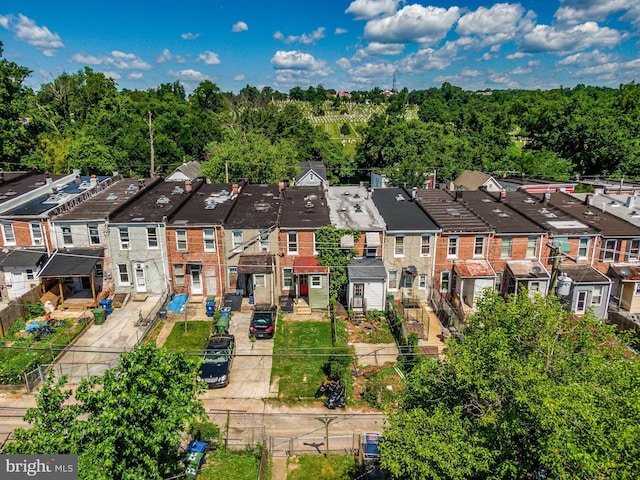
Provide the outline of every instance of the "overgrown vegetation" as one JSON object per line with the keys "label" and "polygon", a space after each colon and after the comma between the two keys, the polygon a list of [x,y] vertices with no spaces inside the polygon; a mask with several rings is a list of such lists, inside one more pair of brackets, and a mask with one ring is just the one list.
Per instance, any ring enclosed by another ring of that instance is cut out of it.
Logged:
{"label": "overgrown vegetation", "polygon": [[356,243],[359,239],[362,233],[358,230],[346,229],[339,229],[332,225],[319,227],[315,233],[316,243],[317,257],[319,265],[330,267],[329,295],[331,303],[336,302],[344,291],[348,282],[347,271],[347,266],[357,253],[356,249],[351,249],[341,248],[340,243],[342,238],[346,235],[352,235]]}
{"label": "overgrown vegetation", "polygon": [[207,460],[198,476],[198,479],[205,480],[255,480],[258,476],[262,451],[261,447],[248,447],[243,450],[237,451],[231,450],[217,449],[207,454]]}
{"label": "overgrown vegetation", "polygon": [[287,480],[353,480],[358,476],[359,468],[357,461],[353,456],[345,455],[332,455],[327,458],[321,455],[302,455],[289,458]]}

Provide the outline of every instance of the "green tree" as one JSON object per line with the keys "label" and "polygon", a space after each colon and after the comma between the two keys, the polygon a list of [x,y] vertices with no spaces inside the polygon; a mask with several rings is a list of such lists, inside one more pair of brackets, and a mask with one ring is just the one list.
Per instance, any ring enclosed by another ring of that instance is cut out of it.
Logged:
{"label": "green tree", "polygon": [[326,266],[330,267],[330,276],[329,287],[330,299],[333,303],[338,300],[339,296],[344,290],[348,282],[347,270],[347,266],[350,262],[357,252],[353,249],[343,248],[340,246],[342,238],[346,235],[353,235],[355,242],[359,239],[361,232],[357,230],[345,229],[339,229],[332,225],[320,227],[316,232],[316,247],[318,252],[317,256],[318,262],[321,266]]}
{"label": "green tree", "polygon": [[72,392],[62,390],[66,380],[60,380],[54,385],[51,378],[39,393],[38,406],[28,411],[25,419],[34,425],[29,429],[18,429],[14,434],[15,440],[7,444],[4,453],[74,453],[79,455],[79,474],[81,479],[163,479],[175,474],[178,469],[177,445],[190,422],[203,422],[206,418],[204,409],[197,397],[203,390],[202,384],[195,381],[199,361],[187,358],[183,352],[171,353],[153,346],[141,346],[122,356],[118,365],[101,376],[82,381],[75,392],[75,401],[68,402]]}
{"label": "green tree", "polygon": [[640,466],[640,363],[614,334],[614,328],[589,315],[577,318],[565,310],[556,298],[529,297],[526,290],[506,300],[494,293],[488,293],[478,302],[478,313],[471,319],[462,340],[450,341],[443,361],[423,361],[408,375],[399,411],[391,414],[381,447],[383,467],[400,479],[507,479],[544,478],[581,479],[629,479],[635,477]]}

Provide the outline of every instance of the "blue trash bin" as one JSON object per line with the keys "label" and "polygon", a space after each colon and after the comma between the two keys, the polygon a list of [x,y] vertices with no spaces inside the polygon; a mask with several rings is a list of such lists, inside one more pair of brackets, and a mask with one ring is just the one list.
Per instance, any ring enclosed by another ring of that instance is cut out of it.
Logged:
{"label": "blue trash bin", "polygon": [[231,307],[223,307],[220,309],[220,313],[221,317],[231,317]]}
{"label": "blue trash bin", "polygon": [[108,315],[112,314],[113,310],[113,301],[110,299],[105,299],[99,302],[101,307],[105,309],[105,314]]}
{"label": "blue trash bin", "polygon": [[211,318],[212,317],[214,316],[216,304],[215,300],[207,300],[205,304],[207,316]]}

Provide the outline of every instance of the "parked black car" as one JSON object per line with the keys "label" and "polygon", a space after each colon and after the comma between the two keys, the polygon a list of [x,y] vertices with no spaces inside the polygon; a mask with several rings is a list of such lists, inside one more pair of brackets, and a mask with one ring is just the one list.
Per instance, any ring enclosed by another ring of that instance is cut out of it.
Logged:
{"label": "parked black car", "polygon": [[256,305],[251,318],[249,330],[249,336],[251,337],[268,339],[273,337],[275,330],[275,324],[277,309],[276,307],[267,305],[264,306]]}
{"label": "parked black car", "polygon": [[234,335],[211,335],[204,353],[203,361],[201,367],[200,377],[207,383],[209,389],[225,387],[229,382],[229,378],[235,345]]}

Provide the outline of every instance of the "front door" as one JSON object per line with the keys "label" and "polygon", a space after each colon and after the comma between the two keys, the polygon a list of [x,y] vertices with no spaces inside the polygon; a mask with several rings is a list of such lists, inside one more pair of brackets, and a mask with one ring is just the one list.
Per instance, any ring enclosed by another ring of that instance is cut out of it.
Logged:
{"label": "front door", "polygon": [[203,291],[202,277],[201,272],[201,265],[190,265],[191,285],[191,295],[202,295]]}
{"label": "front door", "polygon": [[20,271],[12,271],[11,274],[11,280],[15,297],[19,297],[26,293],[27,289],[26,284],[23,273]]}
{"label": "front door", "polygon": [[134,263],[134,271],[136,290],[139,293],[146,293],[147,291],[146,281],[146,277],[143,263]]}
{"label": "front door", "polygon": [[583,290],[577,293],[576,305],[575,312],[577,314],[583,314],[586,312],[587,306],[587,302],[588,292]]}
{"label": "front door", "polygon": [[365,284],[361,283],[354,284],[353,297],[353,308],[357,308],[359,309],[363,308],[364,302],[364,285]]}
{"label": "front door", "polygon": [[308,296],[308,275],[300,275],[299,278],[299,295],[302,296]]}

